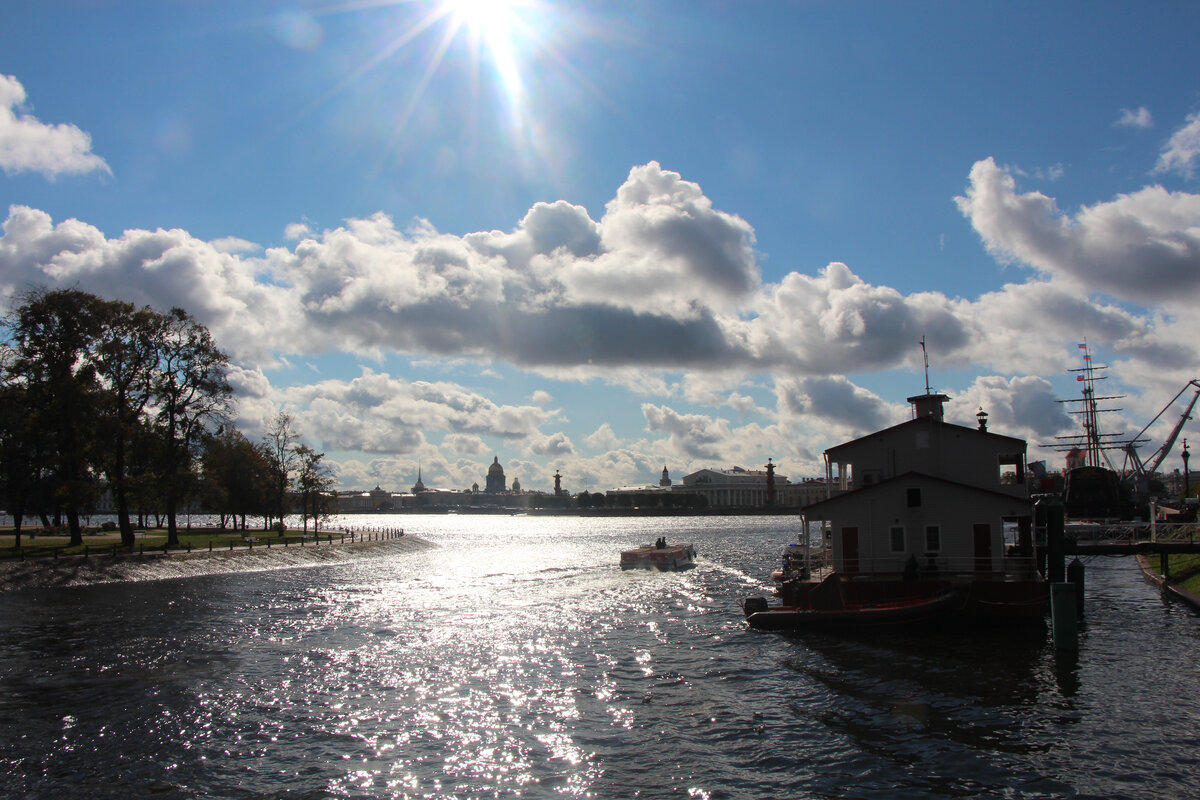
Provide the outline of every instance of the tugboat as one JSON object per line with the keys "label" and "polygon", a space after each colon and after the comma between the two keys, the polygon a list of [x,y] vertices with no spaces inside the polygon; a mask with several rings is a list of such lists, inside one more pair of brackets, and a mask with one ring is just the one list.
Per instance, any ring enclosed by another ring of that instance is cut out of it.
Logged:
{"label": "tugboat", "polygon": [[[1026,441],[987,431],[987,414],[980,408],[977,429],[945,422],[943,408],[948,396],[930,391],[927,384],[925,394],[907,398],[914,411],[909,421],[826,450],[826,481],[838,490],[825,499],[802,509],[801,560],[792,551],[778,590],[780,604],[772,606],[766,598],[747,598],[742,604],[750,627],[767,630],[836,629],[950,621],[1042,620],[1048,610],[1048,588],[1037,568],[1033,539],[1033,510],[1026,481]],[[812,522],[827,531],[829,567],[814,568],[808,530]]]}

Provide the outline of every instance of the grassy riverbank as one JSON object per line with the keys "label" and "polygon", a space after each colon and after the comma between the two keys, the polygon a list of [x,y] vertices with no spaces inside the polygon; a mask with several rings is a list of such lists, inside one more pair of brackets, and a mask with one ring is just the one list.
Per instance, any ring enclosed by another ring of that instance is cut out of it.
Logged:
{"label": "grassy riverbank", "polygon": [[[163,527],[137,531],[132,551],[122,545],[119,531],[108,532],[93,530],[85,532],[82,545],[69,546],[69,536],[64,532],[45,533],[41,528],[23,529],[20,549],[16,547],[15,537],[11,528],[0,528],[0,559],[34,558],[91,554],[120,554],[160,552],[167,551],[167,531]],[[282,535],[272,531],[233,531],[229,529],[195,527],[179,530],[179,544],[169,548],[169,552],[224,551],[241,548],[305,546],[314,542],[314,532],[289,531]],[[349,541],[350,536],[340,531],[323,531],[319,533],[321,543]]]}
{"label": "grassy riverbank", "polygon": [[193,530],[183,541],[181,548],[165,550],[165,533],[155,538],[147,536],[144,551],[140,540],[133,550],[113,549],[114,541],[90,537],[87,548],[63,548],[44,551],[40,557],[20,556],[0,560],[0,593],[22,589],[77,586],[104,583],[140,581],[328,565],[375,557],[382,553],[413,552],[434,547],[430,542],[394,531],[351,535],[323,531],[320,540],[304,539],[298,534],[266,540],[246,542],[226,531]]}
{"label": "grassy riverbank", "polygon": [[[1200,554],[1176,554],[1169,557],[1169,564],[1171,575],[1171,582],[1192,593],[1200,595]],[[1156,554],[1147,554],[1144,558],[1149,566],[1157,573],[1161,575],[1161,558]]]}

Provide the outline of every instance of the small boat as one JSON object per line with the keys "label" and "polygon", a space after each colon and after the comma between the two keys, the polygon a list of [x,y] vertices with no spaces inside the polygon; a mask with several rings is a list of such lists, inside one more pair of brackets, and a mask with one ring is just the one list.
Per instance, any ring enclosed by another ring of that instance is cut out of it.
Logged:
{"label": "small boat", "polygon": [[774,582],[781,584],[787,581],[799,578],[807,579],[809,566],[804,548],[798,543],[790,543],[784,547],[782,555],[782,563],[781,568],[772,572],[771,577]]}
{"label": "small boat", "polygon": [[620,563],[622,570],[635,569],[654,569],[662,571],[672,571],[689,569],[695,566],[696,550],[692,543],[667,543],[663,540],[653,545],[643,545],[633,549],[622,551]]}
{"label": "small boat", "polygon": [[743,605],[749,627],[761,630],[782,631],[829,630],[844,631],[875,627],[925,624],[948,618],[960,603],[958,596],[953,591],[945,590],[933,595],[910,597],[859,605],[849,605],[839,608],[816,608],[812,606],[769,606],[765,598],[747,598]]}

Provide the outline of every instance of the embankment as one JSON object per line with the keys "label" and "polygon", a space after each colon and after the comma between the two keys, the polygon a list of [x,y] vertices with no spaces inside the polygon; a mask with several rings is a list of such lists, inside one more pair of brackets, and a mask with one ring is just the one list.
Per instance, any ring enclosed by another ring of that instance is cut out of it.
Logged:
{"label": "embankment", "polygon": [[1145,556],[1137,555],[1139,565],[1146,579],[1158,586],[1164,593],[1183,601],[1200,612],[1200,596],[1163,577],[1154,566],[1149,563]]}
{"label": "embankment", "polygon": [[70,556],[0,562],[0,592],[34,588],[77,586],[102,583],[154,580],[347,563],[384,554],[425,550],[437,546],[427,541],[410,535],[382,541],[332,543],[303,546],[205,551],[194,551],[190,553]]}

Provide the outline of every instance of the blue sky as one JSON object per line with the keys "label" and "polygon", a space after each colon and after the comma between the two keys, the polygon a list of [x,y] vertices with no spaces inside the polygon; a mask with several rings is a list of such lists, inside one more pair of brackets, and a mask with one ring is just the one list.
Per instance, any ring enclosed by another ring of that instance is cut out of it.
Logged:
{"label": "blue sky", "polygon": [[482,480],[494,455],[527,487],[548,488],[557,468],[571,491],[654,481],[665,463],[676,478],[697,468],[777,463],[791,479],[820,474],[820,452],[843,440],[906,417],[905,397],[924,389],[919,339],[929,342],[932,384],[954,398],[948,413],[964,423],[983,405],[995,430],[1029,439],[1035,456],[1062,457],[1037,446],[1073,429],[1057,398],[1073,396],[1080,340],[1110,367],[1110,388],[1129,395],[1106,426],[1136,432],[1197,372],[1198,327],[1192,311],[1200,294],[1200,55],[1194,45],[1200,7],[1190,3],[540,2],[56,2],[0,7],[0,294],[61,284],[164,308],[180,304],[210,327],[233,359],[238,424],[254,438],[279,408],[293,414],[306,441],[326,453],[346,488],[411,486],[419,461],[426,484],[462,489]]}

